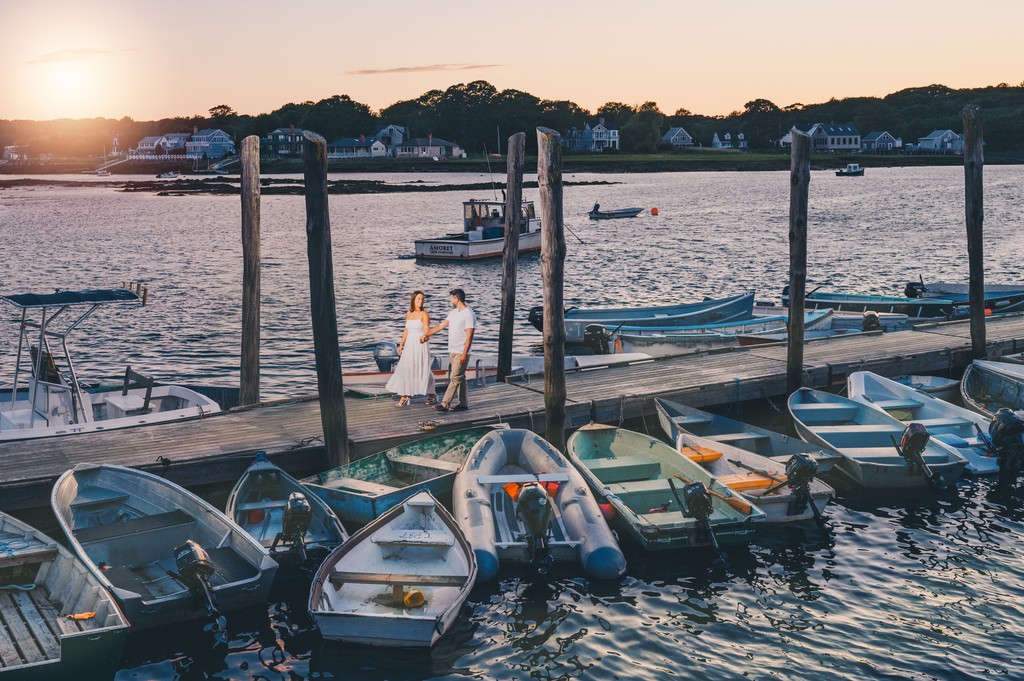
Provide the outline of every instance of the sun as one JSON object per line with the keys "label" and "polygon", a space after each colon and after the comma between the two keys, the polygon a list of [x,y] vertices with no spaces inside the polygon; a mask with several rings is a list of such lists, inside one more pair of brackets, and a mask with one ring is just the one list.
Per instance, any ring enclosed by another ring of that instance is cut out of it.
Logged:
{"label": "sun", "polygon": [[46,64],[39,75],[38,84],[38,91],[41,99],[45,100],[47,109],[56,112],[58,117],[78,117],[90,115],[95,96],[96,83],[92,69],[83,60],[68,60]]}

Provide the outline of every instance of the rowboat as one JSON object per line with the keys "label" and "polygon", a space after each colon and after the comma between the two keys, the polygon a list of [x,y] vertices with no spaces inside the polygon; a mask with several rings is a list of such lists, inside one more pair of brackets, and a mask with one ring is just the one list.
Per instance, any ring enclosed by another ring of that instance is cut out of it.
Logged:
{"label": "rowboat", "polygon": [[788,408],[798,434],[809,442],[834,449],[843,456],[834,469],[865,488],[879,489],[923,487],[932,484],[952,484],[959,478],[967,461],[951,447],[904,424],[887,414],[845,397],[807,388],[799,388],[788,399]]}
{"label": "rowboat", "polygon": [[[608,335],[616,352],[632,353],[641,352],[655,357],[676,355],[744,345],[743,337],[753,335],[787,333],[788,315],[775,316],[689,327],[642,327],[624,326]],[[805,332],[828,330],[831,325],[832,310],[827,309],[808,311],[805,315]]]}
{"label": "rowboat", "polygon": [[[158,385],[151,379],[127,368],[121,389],[87,393],[79,379],[68,348],[68,337],[77,326],[101,306],[141,303],[139,295],[128,289],[104,290],[60,291],[55,293],[0,295],[0,300],[20,311],[19,339],[11,388],[0,396],[0,442],[103,431],[198,418],[219,412],[220,408],[215,401],[195,391],[179,386]],[[55,356],[51,347],[55,340],[59,342],[60,357]],[[38,320],[28,318],[29,312],[40,315]]]}
{"label": "rowboat", "polygon": [[82,678],[113,679],[118,668],[129,625],[114,599],[95,576],[68,549],[32,527],[13,517],[0,512],[0,588],[0,617],[6,624],[0,623],[0,677],[6,681],[66,679]]}
{"label": "rowboat", "polygon": [[814,477],[818,472],[818,467],[813,458],[801,453],[793,455],[784,463],[723,442],[695,435],[680,427],[662,405],[657,403],[661,427],[681,454],[703,467],[719,481],[742,495],[766,513],[761,522],[772,523],[801,521],[820,517],[820,512],[835,495],[831,487]]}
{"label": "rowboat", "polygon": [[[471,200],[463,203],[463,222],[462,231],[435,238],[415,240],[415,257],[419,259],[461,261],[502,256],[504,252],[505,230],[505,202]],[[533,202],[522,201],[519,213],[519,237],[518,252],[522,253],[541,250],[541,221],[537,218]]]}
{"label": "rowboat", "polygon": [[960,386],[962,400],[967,407],[991,418],[1001,407],[1015,411],[1024,409],[1024,365],[1013,363],[984,360],[975,360],[965,370]]}
{"label": "rowboat", "polygon": [[[699,302],[665,306],[613,308],[570,308],[564,312],[567,343],[582,343],[586,341],[585,332],[587,326],[594,325],[613,329],[619,325],[642,326],[664,326],[700,325],[752,318],[754,291],[745,294],[721,299],[709,299]],[[543,306],[536,306],[530,310],[529,320],[538,330],[543,331]]]}
{"label": "rowboat", "polygon": [[847,378],[849,398],[885,413],[907,424],[914,422],[924,425],[933,438],[955,448],[957,452],[967,460],[965,471],[977,475],[998,473],[999,464],[987,436],[991,419],[938,398],[926,392],[870,372],[853,372]]}
{"label": "rowboat", "polygon": [[265,452],[259,452],[252,463],[237,481],[227,499],[225,513],[262,545],[281,564],[303,564],[309,556],[320,559],[347,539],[347,533],[339,520],[323,500],[311,493],[297,480],[269,461]]}
{"label": "rowboat", "polygon": [[[832,320],[832,328],[844,332],[874,331],[893,332],[908,329],[908,317],[904,314],[855,311],[841,311],[833,309]],[[776,305],[755,305],[753,309],[753,317],[787,315],[790,308]]]}
{"label": "rowboat", "polygon": [[813,445],[798,438],[783,434],[662,398],[655,398],[660,425],[667,434],[679,429],[713,441],[731,445],[785,463],[797,454],[805,455],[815,462],[821,474],[829,473],[841,456],[831,449]]}
{"label": "rowboat", "polygon": [[706,470],[665,443],[640,433],[601,424],[591,424],[576,430],[567,443],[567,455],[580,471],[595,494],[607,500],[614,511],[614,523],[645,549],[653,551],[748,542],[755,532],[753,523],[764,518],[765,513],[715,478]]}
{"label": "rowboat", "polygon": [[480,439],[457,474],[453,488],[453,513],[475,552],[481,582],[495,579],[502,563],[529,565],[544,573],[552,563],[579,564],[588,578],[613,580],[625,573],[625,559],[594,497],[589,494],[579,471],[569,464],[565,457],[541,437],[525,429],[493,430]]}
{"label": "rowboat", "polygon": [[[969,304],[969,284],[938,282],[907,282],[904,291],[904,295],[911,298],[941,298],[964,304]],[[1017,312],[1024,309],[1024,286],[1013,285],[986,284],[983,288],[985,308],[993,313]]]}
{"label": "rowboat", "polygon": [[411,496],[359,531],[329,555],[317,572],[311,586],[308,609],[324,638],[367,645],[409,647],[430,647],[451,627],[476,580],[477,566],[470,545],[452,517],[429,492],[421,491]]}
{"label": "rowboat", "polygon": [[631,218],[636,216],[643,211],[643,208],[634,207],[601,211],[599,203],[595,203],[593,209],[587,213],[588,217],[593,220],[598,220],[624,218]]}
{"label": "rowboat", "polygon": [[941,400],[952,401],[956,399],[960,391],[960,380],[935,376],[921,375],[898,375],[890,378],[892,380],[910,387],[917,391],[926,393]]}
{"label": "rowboat", "polygon": [[301,484],[325,502],[343,522],[355,526],[365,525],[413,494],[425,490],[438,497],[446,497],[451,491],[455,475],[475,444],[497,426],[482,426],[436,434],[366,456],[339,467],[302,479]]}
{"label": "rowboat", "polygon": [[135,629],[155,627],[265,603],[278,566],[263,546],[218,510],[194,494],[156,475],[123,466],[80,464],[58,478],[51,495],[51,507],[74,552],[101,584],[111,591]]}
{"label": "rowboat", "polygon": [[[929,319],[949,319],[963,317],[969,315],[969,310],[964,304],[945,299],[908,298],[892,296],[851,294],[816,291],[807,294],[805,298],[805,308],[820,309],[830,308],[837,311],[873,312],[905,314],[912,320]],[[782,300],[783,307],[789,304],[788,285],[783,291]]]}

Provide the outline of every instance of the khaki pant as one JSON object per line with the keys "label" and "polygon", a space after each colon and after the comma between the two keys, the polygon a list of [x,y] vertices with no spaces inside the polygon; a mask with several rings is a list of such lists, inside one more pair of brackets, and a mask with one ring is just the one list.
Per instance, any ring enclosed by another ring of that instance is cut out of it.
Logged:
{"label": "khaki pant", "polygon": [[450,354],[449,384],[441,403],[445,407],[450,407],[453,398],[458,394],[459,405],[468,408],[468,394],[466,376],[466,365],[462,363],[462,356],[460,352],[459,354]]}

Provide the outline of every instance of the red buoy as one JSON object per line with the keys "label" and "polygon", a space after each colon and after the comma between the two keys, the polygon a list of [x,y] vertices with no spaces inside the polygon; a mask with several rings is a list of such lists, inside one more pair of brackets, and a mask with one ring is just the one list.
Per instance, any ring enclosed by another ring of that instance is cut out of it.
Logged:
{"label": "red buoy", "polygon": [[652,215],[656,216],[660,213],[659,212],[658,208],[654,207],[656,208],[652,208],[650,212],[651,212]]}

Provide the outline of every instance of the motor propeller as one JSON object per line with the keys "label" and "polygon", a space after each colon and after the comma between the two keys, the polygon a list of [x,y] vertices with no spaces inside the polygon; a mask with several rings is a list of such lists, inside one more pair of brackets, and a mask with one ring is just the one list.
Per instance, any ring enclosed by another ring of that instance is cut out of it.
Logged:
{"label": "motor propeller", "polygon": [[301,562],[305,562],[306,557],[304,538],[310,527],[312,520],[312,510],[308,500],[302,492],[292,492],[287,500],[283,514],[282,531],[277,534],[270,549],[272,553],[280,541],[281,545],[290,545],[293,551],[297,552]]}
{"label": "motor propeller", "polygon": [[914,422],[907,425],[899,442],[890,436],[895,447],[900,456],[906,460],[908,464],[915,464],[921,468],[929,482],[940,490],[947,489],[947,483],[940,473],[932,472],[923,457],[925,451],[931,435],[923,424]]}
{"label": "motor propeller", "polygon": [[519,487],[516,499],[516,516],[523,524],[526,530],[526,537],[530,563],[535,566],[541,576],[547,576],[553,561],[549,548],[549,538],[554,517],[548,490],[540,482],[528,482]]}

